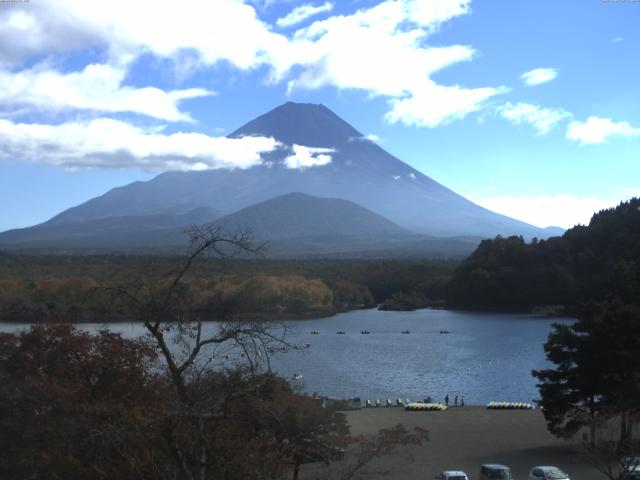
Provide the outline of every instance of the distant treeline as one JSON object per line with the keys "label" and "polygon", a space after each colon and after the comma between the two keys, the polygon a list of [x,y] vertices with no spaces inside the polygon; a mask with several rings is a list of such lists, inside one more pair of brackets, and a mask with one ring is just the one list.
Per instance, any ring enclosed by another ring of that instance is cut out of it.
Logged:
{"label": "distant treeline", "polygon": [[[613,295],[625,303],[640,303],[640,199],[633,199],[614,208],[596,213],[588,226],[576,226],[560,237],[527,242],[521,237],[497,238],[485,241],[462,263],[439,260],[317,260],[205,259],[193,267],[184,282],[191,308],[203,319],[227,319],[233,316],[271,319],[322,316],[357,308],[409,309],[444,305],[455,308],[575,314],[585,302],[597,302]],[[19,255],[0,252],[0,321],[45,322],[68,322],[128,320],[129,314],[111,299],[114,288],[129,289],[133,292],[142,289],[150,296],[166,287],[167,278],[185,261],[182,257],[123,255]]]}
{"label": "distant treeline", "polygon": [[[199,262],[190,272],[184,283],[192,307],[202,319],[227,319],[233,316],[249,318],[286,318],[329,315],[341,311],[384,304],[385,308],[402,309],[442,304],[446,294],[445,288],[457,263],[448,261],[330,260],[223,260],[210,258]],[[169,273],[176,271],[185,259],[178,257],[120,255],[70,256],[45,255],[41,256],[0,254],[0,320],[28,322],[74,322],[126,320],[127,313],[111,300],[115,288],[124,288],[133,292],[141,289],[151,295],[165,288]]]}
{"label": "distant treeline", "polygon": [[587,302],[601,301],[607,297],[614,296],[626,303],[640,303],[640,199],[635,198],[614,208],[601,211],[593,216],[588,226],[577,226],[569,230],[561,237],[525,242],[522,237],[497,238],[483,241],[474,253],[461,263],[448,286],[448,304],[457,307],[494,310],[498,309],[530,311],[537,308],[550,311],[563,309],[567,313],[575,313],[580,305]]}

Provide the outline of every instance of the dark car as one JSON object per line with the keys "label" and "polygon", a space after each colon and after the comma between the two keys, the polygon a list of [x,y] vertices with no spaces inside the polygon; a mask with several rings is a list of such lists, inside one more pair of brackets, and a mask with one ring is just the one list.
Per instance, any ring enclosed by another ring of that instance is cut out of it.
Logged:
{"label": "dark car", "polygon": [[512,473],[510,468],[504,465],[498,464],[485,464],[481,466],[479,480],[513,480]]}

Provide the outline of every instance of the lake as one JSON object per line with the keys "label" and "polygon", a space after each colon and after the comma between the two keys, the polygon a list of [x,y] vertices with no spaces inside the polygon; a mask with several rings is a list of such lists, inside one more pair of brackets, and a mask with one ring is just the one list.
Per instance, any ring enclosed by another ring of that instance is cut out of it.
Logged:
{"label": "lake", "polygon": [[[515,401],[530,402],[538,397],[535,379],[530,374],[531,370],[547,367],[543,346],[553,322],[570,323],[574,320],[563,318],[544,318],[528,315],[485,313],[425,309],[412,312],[381,311],[372,309],[354,311],[320,319],[286,321],[289,342],[303,345],[310,344],[309,348],[275,355],[271,362],[274,370],[288,378],[301,373],[302,379],[293,382],[305,391],[340,398],[359,396],[363,399],[424,399],[427,395],[440,402],[448,393],[452,403],[455,395],[464,396],[465,404],[484,404],[490,401]],[[141,324],[114,324],[109,327],[132,337],[144,333]],[[16,324],[0,324],[0,330],[9,331],[24,327]],[[82,324],[81,328],[94,330],[103,324]],[[371,334],[361,334],[361,330],[368,330]],[[346,334],[335,334],[340,329]]]}

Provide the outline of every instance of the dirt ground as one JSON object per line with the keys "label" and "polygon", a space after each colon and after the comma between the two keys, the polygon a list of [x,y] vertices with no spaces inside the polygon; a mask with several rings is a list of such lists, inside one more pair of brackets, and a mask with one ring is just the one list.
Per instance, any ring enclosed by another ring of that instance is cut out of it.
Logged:
{"label": "dirt ground", "polygon": [[463,470],[474,480],[478,479],[480,466],[484,463],[500,463],[511,467],[515,480],[527,480],[530,469],[538,465],[555,465],[568,473],[572,480],[604,480],[604,476],[588,465],[572,445],[549,434],[542,413],[538,410],[488,410],[483,407],[465,407],[451,408],[445,412],[405,411],[400,408],[372,408],[346,412],[352,434],[368,434],[400,423],[408,428],[423,427],[430,432],[430,441],[420,447],[412,447],[407,454],[378,459],[364,469],[358,478],[365,479],[415,479],[432,480],[437,473],[444,470]]}

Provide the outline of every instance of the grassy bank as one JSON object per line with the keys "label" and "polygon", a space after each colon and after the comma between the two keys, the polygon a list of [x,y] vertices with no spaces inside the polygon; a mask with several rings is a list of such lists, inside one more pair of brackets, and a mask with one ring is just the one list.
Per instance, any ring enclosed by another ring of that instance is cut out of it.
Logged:
{"label": "grassy bank", "polygon": [[[416,479],[430,480],[441,471],[449,469],[463,470],[474,480],[478,478],[480,465],[484,463],[501,463],[511,467],[515,480],[526,480],[531,468],[538,465],[555,465],[566,471],[572,479],[587,480],[599,480],[604,478],[586,462],[579,452],[579,448],[570,442],[558,439],[547,432],[543,414],[538,410],[516,410],[496,411],[477,406],[451,408],[444,412],[409,412],[399,408],[372,408],[348,412],[347,416],[352,434],[369,434],[400,423],[408,428],[421,427],[430,431],[430,441],[423,446],[409,448],[410,457],[404,455],[387,457],[376,460],[362,472],[358,478],[403,480]],[[332,468],[340,468],[337,464]]]}

